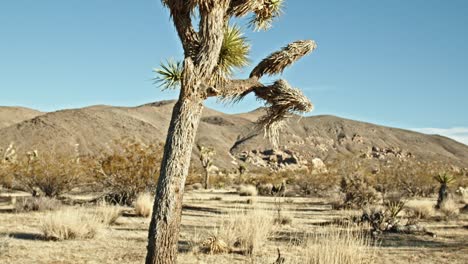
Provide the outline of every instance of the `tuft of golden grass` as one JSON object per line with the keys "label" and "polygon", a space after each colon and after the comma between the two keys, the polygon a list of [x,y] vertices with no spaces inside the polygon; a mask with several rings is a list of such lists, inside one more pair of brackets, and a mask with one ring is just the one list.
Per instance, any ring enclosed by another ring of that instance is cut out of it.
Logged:
{"label": "tuft of golden grass", "polygon": [[409,206],[409,210],[412,211],[412,212],[417,219],[429,219],[435,215],[435,209],[433,205],[429,204],[422,204],[418,205],[415,205]]}
{"label": "tuft of golden grass", "polygon": [[121,215],[122,214],[122,210],[120,207],[106,203],[105,202],[98,205],[98,206],[94,208],[94,214],[99,221],[101,223],[107,226],[113,225]]}
{"label": "tuft of golden grass", "polygon": [[145,217],[149,217],[152,213],[153,203],[153,196],[149,193],[142,193],[140,194],[139,194],[135,202],[135,207],[134,205],[135,212],[137,216]]}
{"label": "tuft of golden grass", "polygon": [[94,237],[102,226],[101,222],[96,216],[86,213],[83,208],[67,209],[46,214],[40,222],[40,227],[45,239],[56,240],[85,239],[89,239]]}
{"label": "tuft of golden grass", "polygon": [[345,226],[340,228],[334,227],[328,227],[320,229],[317,232],[306,239],[304,244],[300,248],[296,263],[315,264],[354,264],[375,263],[374,260],[376,253],[376,248],[370,238],[366,236],[364,231],[355,227]]}
{"label": "tuft of golden grass", "polygon": [[237,188],[238,195],[239,194],[241,196],[257,196],[258,192],[256,187],[252,185],[242,185]]}
{"label": "tuft of golden grass", "polygon": [[0,236],[0,256],[7,254],[10,246],[11,238],[11,237],[7,235],[4,235]]}
{"label": "tuft of golden grass", "polygon": [[457,205],[453,199],[447,199],[443,201],[440,206],[440,210],[447,218],[456,217],[459,215],[459,209]]}
{"label": "tuft of golden grass", "polygon": [[244,211],[236,212],[233,214],[225,216],[215,231],[217,237],[227,243],[231,247],[238,248],[243,253],[251,255],[265,244],[274,228],[272,212],[264,210],[255,209],[250,211]]}

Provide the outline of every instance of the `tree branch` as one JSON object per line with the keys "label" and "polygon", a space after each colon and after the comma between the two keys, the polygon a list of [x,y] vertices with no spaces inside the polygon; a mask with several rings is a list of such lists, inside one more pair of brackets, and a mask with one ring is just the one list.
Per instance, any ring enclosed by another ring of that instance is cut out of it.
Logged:
{"label": "tree branch", "polygon": [[279,74],[283,72],[285,68],[291,65],[304,56],[310,53],[315,50],[317,46],[315,42],[311,40],[302,40],[293,42],[284,47],[280,50],[273,53],[261,61],[251,72],[250,77],[262,78],[265,74],[270,75]]}
{"label": "tree branch", "polygon": [[200,13],[200,24],[199,28],[200,46],[195,59],[195,64],[197,67],[199,76],[203,82],[212,75],[214,69],[218,62],[219,57],[223,41],[224,35],[225,20],[224,19],[230,0],[199,0],[198,6]]}
{"label": "tree branch", "polygon": [[192,24],[191,13],[195,7],[195,4],[190,1],[188,5],[184,0],[162,0],[163,4],[169,8],[176,29],[179,37],[182,43],[186,58],[187,57],[193,57],[196,53],[198,49],[199,43],[199,37]]}

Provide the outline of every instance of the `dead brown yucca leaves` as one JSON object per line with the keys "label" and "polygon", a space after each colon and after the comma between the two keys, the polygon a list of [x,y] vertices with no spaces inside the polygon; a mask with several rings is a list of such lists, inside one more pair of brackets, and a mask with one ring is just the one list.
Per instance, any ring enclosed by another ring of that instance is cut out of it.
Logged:
{"label": "dead brown yucca leaves", "polygon": [[143,193],[138,195],[137,199],[136,199],[134,208],[135,210],[135,214],[138,216],[144,217],[148,217],[151,215],[153,206],[153,196],[149,193]]}
{"label": "dead brown yucca leaves", "polygon": [[54,240],[87,239],[95,237],[102,224],[96,216],[88,213],[83,208],[74,209],[70,209],[49,213],[44,216],[40,223],[41,230],[45,239]]}
{"label": "dead brown yucca leaves", "polygon": [[204,253],[211,254],[222,254],[229,253],[231,248],[227,245],[228,244],[216,236],[211,236],[203,241],[200,246],[200,251]]}

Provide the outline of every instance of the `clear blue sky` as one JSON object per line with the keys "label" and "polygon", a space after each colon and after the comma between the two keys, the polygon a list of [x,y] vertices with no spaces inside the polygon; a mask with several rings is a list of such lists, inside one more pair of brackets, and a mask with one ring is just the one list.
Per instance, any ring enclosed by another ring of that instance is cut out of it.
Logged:
{"label": "clear blue sky", "polygon": [[[391,126],[406,128],[436,128],[443,129],[468,127],[468,0],[384,0],[345,0],[300,1],[288,0],[285,13],[269,32],[254,32],[247,28],[247,35],[253,45],[251,59],[255,63],[268,54],[289,42],[299,39],[314,39],[318,44],[318,50],[286,71],[282,78],[304,90],[316,107],[313,114],[329,114]],[[126,105],[131,106],[164,99],[176,98],[176,92],[162,92],[152,84],[152,69],[167,57],[181,58],[181,48],[167,12],[158,0],[95,0],[0,0],[0,105],[21,105],[46,111],[97,104]],[[252,97],[239,104],[227,107],[210,100],[207,105],[226,112],[240,112],[254,109],[262,105]]]}

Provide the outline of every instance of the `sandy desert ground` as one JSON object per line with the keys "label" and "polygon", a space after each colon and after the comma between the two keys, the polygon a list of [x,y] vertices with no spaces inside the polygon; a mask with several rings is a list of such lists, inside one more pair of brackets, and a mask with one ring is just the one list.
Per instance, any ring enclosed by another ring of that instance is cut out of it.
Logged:
{"label": "sandy desert ground", "polygon": [[[305,247],[302,243],[303,238],[340,228],[333,225],[327,225],[335,219],[341,219],[360,212],[333,210],[326,200],[319,198],[282,198],[281,207],[283,213],[292,217],[292,223],[275,227],[265,243],[251,258],[237,253],[213,255],[198,252],[194,249],[200,242],[216,233],[216,226],[236,212],[246,210],[262,211],[266,214],[274,214],[278,207],[278,198],[268,197],[242,197],[231,191],[191,191],[185,194],[182,226],[179,245],[179,263],[274,263],[277,258],[277,248],[288,263],[301,263],[300,259]],[[101,229],[95,238],[84,240],[50,241],[43,239],[40,229],[41,220],[47,212],[7,213],[0,213],[0,236],[3,240],[3,248],[0,257],[0,263],[144,263],[147,232],[150,219],[132,216],[132,208],[122,208],[124,215],[119,217],[115,224]],[[370,243],[372,247],[365,249],[364,254],[369,254],[369,263],[465,263],[468,258],[468,216],[462,214],[455,220],[428,220],[420,223],[432,232],[437,233],[437,237],[396,234],[380,235]],[[407,204],[435,203],[435,200],[412,200]],[[91,206],[84,210],[94,210]]]}

